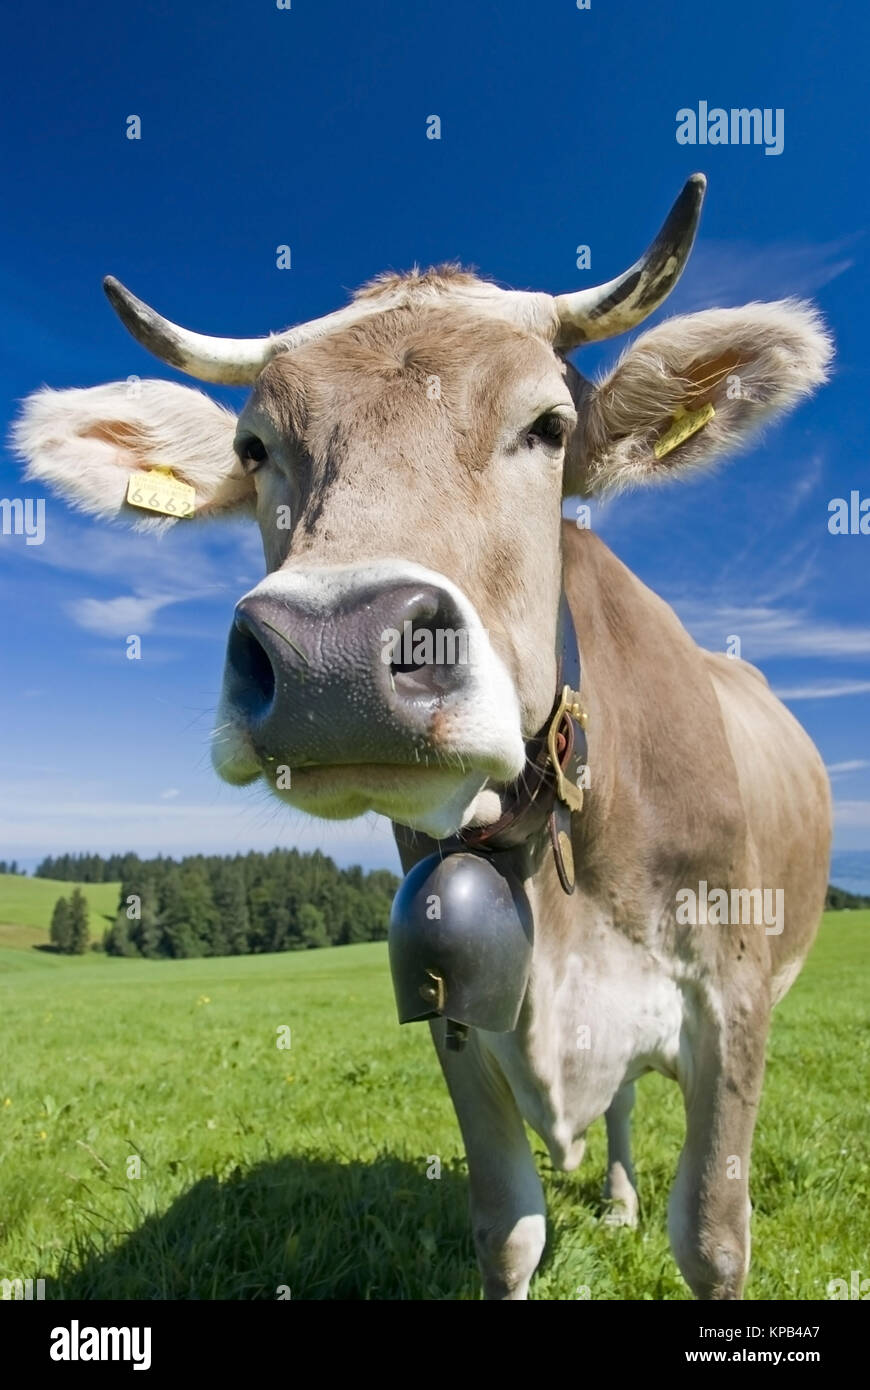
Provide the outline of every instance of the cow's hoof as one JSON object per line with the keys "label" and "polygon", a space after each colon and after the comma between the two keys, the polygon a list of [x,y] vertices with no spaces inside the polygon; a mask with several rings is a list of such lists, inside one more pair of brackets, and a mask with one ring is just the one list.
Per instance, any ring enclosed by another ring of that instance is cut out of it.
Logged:
{"label": "cow's hoof", "polygon": [[632,1199],[616,1199],[609,1202],[606,1210],[601,1218],[601,1224],[608,1227],[627,1227],[633,1229],[638,1225],[638,1208],[636,1196]]}

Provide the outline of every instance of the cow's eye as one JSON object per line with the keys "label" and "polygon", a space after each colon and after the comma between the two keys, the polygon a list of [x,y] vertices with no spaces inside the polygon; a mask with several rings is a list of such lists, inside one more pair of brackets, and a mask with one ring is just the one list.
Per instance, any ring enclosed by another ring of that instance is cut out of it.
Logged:
{"label": "cow's eye", "polygon": [[555,411],[549,411],[538,417],[528,430],[529,441],[539,441],[547,445],[551,448],[561,448],[565,442],[568,430],[568,422],[565,417]]}
{"label": "cow's eye", "polygon": [[239,458],[246,472],[251,473],[256,471],[268,458],[268,452],[262,441],[255,436],[247,436],[237,442],[237,450]]}

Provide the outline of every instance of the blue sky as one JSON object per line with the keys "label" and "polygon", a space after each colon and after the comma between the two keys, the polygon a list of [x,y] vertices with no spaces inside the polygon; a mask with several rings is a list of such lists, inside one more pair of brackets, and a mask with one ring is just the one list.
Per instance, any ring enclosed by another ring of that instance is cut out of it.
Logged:
{"label": "blue sky", "polygon": [[[867,334],[866,11],[853,3],[759,0],[700,10],[697,3],[597,0],[584,12],[572,1],[294,1],[287,12],[264,0],[118,5],[97,0],[84,9],[54,4],[5,16],[3,94],[0,409],[11,419],[16,400],[40,385],[85,386],[134,374],[173,378],[119,327],[99,288],[110,272],[173,319],[206,332],[254,336],[337,308],[356,285],[381,270],[457,258],[505,284],[561,292],[612,277],[645,247],[688,173],[706,171],[710,186],[697,249],[664,313],[794,294],[817,298],[836,335],[839,361],[831,385],[742,457],[695,482],[622,499],[594,513],[593,523],[624,561],[672,603],[698,639],[718,648],[735,632],[816,740],[834,774],[838,848],[870,848],[870,627],[867,537],[828,534],[828,500],[870,490],[866,418],[870,368]],[[76,849],[184,852],[317,844],[342,862],[396,863],[386,822],[317,823],[289,813],[258,791],[223,788],[209,768],[208,735],[234,601],[263,572],[257,537],[242,525],[175,530],[161,542],[89,523],[51,500],[43,546],[0,535],[0,604],[3,620],[0,858]],[[784,153],[768,157],[759,146],[678,146],[675,113],[700,102],[784,110]],[[0,462],[0,497],[29,496],[7,451]],[[598,370],[625,346],[617,341],[580,355],[582,370]],[[143,660],[126,660],[124,635],[143,635]],[[592,247],[592,272],[575,269],[578,244]],[[292,246],[292,270],[276,269],[276,246]],[[125,138],[128,115],[141,116],[142,140]],[[426,139],[428,115],[441,116],[442,140]]]}

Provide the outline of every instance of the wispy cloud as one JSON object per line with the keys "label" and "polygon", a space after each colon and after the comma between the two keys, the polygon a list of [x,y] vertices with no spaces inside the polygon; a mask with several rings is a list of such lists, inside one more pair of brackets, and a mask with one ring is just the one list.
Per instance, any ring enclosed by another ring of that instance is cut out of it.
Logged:
{"label": "wispy cloud", "polygon": [[855,827],[861,829],[870,829],[870,801],[854,800],[836,802],[834,809],[835,822],[842,826]]}
{"label": "wispy cloud", "polygon": [[66,609],[75,624],[87,631],[106,637],[125,637],[132,634],[138,635],[152,631],[157,614],[178,600],[172,597],[149,597],[141,595],[127,595],[104,600],[89,598],[68,602]]}
{"label": "wispy cloud", "polygon": [[[703,575],[706,599],[712,595],[733,600],[743,592],[756,603],[772,602],[808,587],[817,575],[820,562],[820,539],[827,539],[828,463],[824,451],[816,450],[806,459],[788,459],[787,471],[780,469],[775,480],[768,478],[767,470],[737,465],[727,470],[727,479],[717,476],[719,465],[713,465],[707,478],[702,475],[678,483],[652,486],[624,496],[593,501],[591,526],[619,550],[636,543],[648,552],[651,539],[665,531],[670,542],[667,559],[674,601],[674,564],[681,561]],[[571,498],[563,511],[568,519],[575,520],[577,503]],[[794,524],[799,512],[804,512],[805,527]],[[710,526],[711,508],[715,508],[716,528]]]}
{"label": "wispy cloud", "polygon": [[870,767],[870,760],[860,759],[854,759],[828,765],[827,770],[830,776],[834,777],[844,775]]}
{"label": "wispy cloud", "polygon": [[801,472],[795,477],[787,494],[779,499],[778,518],[780,526],[786,521],[790,521],[803,505],[819,488],[825,473],[825,459],[819,451],[809,459]]}
{"label": "wispy cloud", "polygon": [[[796,701],[840,698],[866,694],[870,694],[870,681],[831,680],[812,683],[795,687],[777,688],[774,693],[782,700]],[[867,763],[835,765],[828,770],[851,768],[855,766],[867,766]]]}
{"label": "wispy cloud", "polygon": [[[162,535],[136,533],[118,526],[94,525],[74,517],[56,501],[50,503],[45,544],[28,549],[28,561],[46,568],[96,580],[113,581],[142,594],[172,594],[179,599],[239,592],[262,576],[264,568],[260,538],[256,526],[240,523],[180,523]],[[20,563],[9,549],[0,548],[0,562]]]}
{"label": "wispy cloud", "polygon": [[[154,631],[155,621],[164,610],[187,603],[220,601],[229,612],[237,598],[260,579],[264,571],[260,538],[256,526],[229,523],[197,524],[181,523],[163,536],[134,533],[117,527],[95,526],[69,515],[55,501],[44,546],[30,548],[26,556],[37,568],[29,573],[30,598],[43,605],[58,594],[58,607],[80,628],[103,637],[114,638]],[[0,547],[0,569],[11,590],[20,579],[21,560]],[[70,598],[70,589],[84,578],[91,592]],[[161,621],[164,636],[198,635],[172,631]],[[72,578],[62,587],[56,578],[57,571]]]}
{"label": "wispy cloud", "polygon": [[669,301],[669,309],[684,312],[710,306],[730,306],[754,300],[772,300],[783,297],[811,295],[852,268],[857,259],[861,233],[822,243],[774,242],[761,245],[738,240],[732,241],[702,240],[693,253],[688,272]]}
{"label": "wispy cloud", "polygon": [[[681,619],[700,644],[719,650],[724,648],[726,636],[739,635],[743,656],[752,661],[777,657],[852,659],[870,655],[870,627],[849,625],[813,617],[806,609],[771,605],[742,607],[735,604],[717,603],[714,599],[671,599]],[[828,682],[819,687],[821,694],[789,694],[788,698],[820,698],[840,694],[855,694],[870,690],[870,684],[859,682]]]}

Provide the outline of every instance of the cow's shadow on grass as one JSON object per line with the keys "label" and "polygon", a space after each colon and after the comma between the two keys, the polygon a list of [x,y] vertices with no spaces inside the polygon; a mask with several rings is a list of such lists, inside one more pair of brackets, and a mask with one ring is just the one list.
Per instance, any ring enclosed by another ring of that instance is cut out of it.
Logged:
{"label": "cow's shadow on grass", "polygon": [[426,1158],[411,1162],[385,1156],[367,1164],[293,1156],[197,1181],[161,1215],[145,1215],[131,1197],[128,1234],[110,1248],[104,1249],[97,1193],[81,1238],[56,1277],[46,1280],[46,1297],[57,1299],[316,1299],[437,1300],[476,1299],[480,1290],[468,1220],[466,1171],[457,1163],[428,1178]]}

